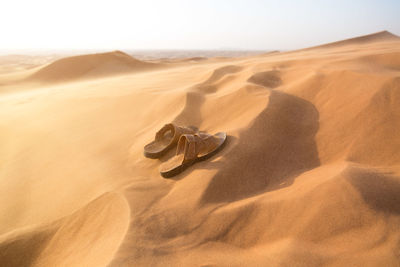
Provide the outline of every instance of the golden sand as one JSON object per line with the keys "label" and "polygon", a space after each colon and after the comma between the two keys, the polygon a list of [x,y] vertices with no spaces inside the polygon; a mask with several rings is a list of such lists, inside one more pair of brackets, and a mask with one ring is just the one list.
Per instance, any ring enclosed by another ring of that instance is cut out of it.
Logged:
{"label": "golden sand", "polygon": [[[232,59],[221,58],[150,63],[137,60],[119,51],[65,58],[44,66],[0,73],[0,261],[2,266],[296,266],[399,266],[400,257],[400,39],[387,32],[375,34],[303,50]],[[192,125],[210,133],[227,132],[229,139],[225,148],[209,160],[198,163],[171,179],[161,178],[158,167],[173,155],[173,151],[159,160],[143,157],[143,147],[154,138],[154,133],[169,121],[181,125]]]}

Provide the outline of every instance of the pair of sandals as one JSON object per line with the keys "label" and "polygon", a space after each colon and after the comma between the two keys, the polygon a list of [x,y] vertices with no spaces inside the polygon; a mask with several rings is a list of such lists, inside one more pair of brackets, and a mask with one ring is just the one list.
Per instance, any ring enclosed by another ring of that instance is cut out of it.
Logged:
{"label": "pair of sandals", "polygon": [[161,128],[156,134],[155,139],[144,147],[144,155],[149,158],[159,158],[166,154],[170,150],[177,145],[176,151],[176,155],[161,165],[160,172],[163,177],[168,178],[177,175],[191,165],[199,161],[206,160],[221,150],[227,138],[226,133],[222,132],[212,135],[205,132],[199,132],[195,127],[184,127],[175,125],[171,123]]}

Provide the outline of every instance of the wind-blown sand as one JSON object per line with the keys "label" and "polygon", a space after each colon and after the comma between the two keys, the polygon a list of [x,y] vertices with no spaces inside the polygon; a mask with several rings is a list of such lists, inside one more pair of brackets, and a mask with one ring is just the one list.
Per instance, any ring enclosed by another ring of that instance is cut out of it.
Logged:
{"label": "wind-blown sand", "polygon": [[[155,64],[140,61],[120,52],[64,58],[45,66],[27,70],[0,74],[0,261],[2,266],[319,266],[400,266],[400,39],[385,31],[372,35],[302,50],[233,59],[204,59]],[[158,166],[172,155],[173,151],[158,161],[143,157],[143,146],[152,140],[156,131],[169,121],[184,125],[193,125],[211,133],[226,131],[230,140],[221,152],[209,160],[194,165],[174,178],[164,179],[159,175]]]}

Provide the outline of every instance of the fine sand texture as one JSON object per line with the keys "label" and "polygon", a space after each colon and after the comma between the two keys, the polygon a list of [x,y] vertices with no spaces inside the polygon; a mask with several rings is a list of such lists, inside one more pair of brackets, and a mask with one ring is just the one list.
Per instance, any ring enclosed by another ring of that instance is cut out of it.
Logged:
{"label": "fine sand texture", "polygon": [[[235,58],[193,58],[164,62],[144,62],[119,51],[62,58],[51,63],[30,68],[3,67],[0,76],[0,266],[283,266],[400,266],[400,39],[387,31],[301,50]],[[229,135],[225,147],[212,158],[195,164],[177,176],[167,179],[160,177],[159,166],[173,156],[174,150],[157,160],[143,157],[143,148],[163,125],[170,122],[185,126],[194,126],[209,133],[225,132]]]}

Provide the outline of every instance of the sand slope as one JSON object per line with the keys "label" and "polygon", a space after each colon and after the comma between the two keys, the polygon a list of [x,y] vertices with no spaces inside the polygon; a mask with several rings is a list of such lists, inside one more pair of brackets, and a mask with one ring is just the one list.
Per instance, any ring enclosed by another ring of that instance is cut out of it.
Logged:
{"label": "sand slope", "polygon": [[383,42],[392,41],[398,41],[399,37],[387,31],[382,31],[380,32],[379,32],[363,36],[356,37],[340,41],[330,43],[310,48],[308,49],[323,48],[329,48],[342,46],[349,45],[364,45],[368,43],[371,43],[385,41]]}
{"label": "sand slope", "polygon": [[[3,86],[4,92],[0,97],[0,245],[0,262],[7,266],[325,266],[400,266],[400,39],[384,32],[355,39],[303,50],[227,60],[181,61],[176,67],[148,72],[127,73],[106,78],[94,69],[97,74],[73,83],[20,84],[36,90],[12,91],[13,85]],[[173,151],[157,161],[142,157],[144,146],[161,126],[171,121],[178,124],[193,125],[210,132],[226,131],[229,136],[228,144],[219,154],[207,161],[198,163],[174,178],[164,180],[158,173],[159,165],[173,155]],[[41,77],[58,80],[65,65],[61,59],[56,65],[43,67]],[[91,55],[77,57],[82,65],[91,66]],[[84,72],[65,67],[75,74]]]}
{"label": "sand slope", "polygon": [[87,78],[102,77],[127,72],[148,70],[160,67],[160,64],[146,62],[138,60],[120,51],[115,51],[113,52],[75,56],[60,59],[42,68],[33,74],[28,78],[29,80],[45,82],[59,82]]}

